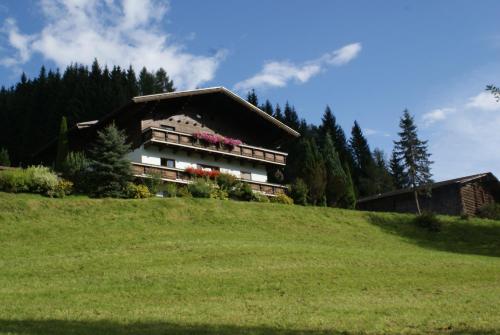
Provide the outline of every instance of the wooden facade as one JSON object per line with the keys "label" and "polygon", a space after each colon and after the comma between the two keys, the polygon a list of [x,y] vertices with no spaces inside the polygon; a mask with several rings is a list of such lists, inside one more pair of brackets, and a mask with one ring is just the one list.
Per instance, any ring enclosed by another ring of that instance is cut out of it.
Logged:
{"label": "wooden facade", "polygon": [[[488,204],[500,201],[500,184],[497,178],[491,173],[484,173],[482,174],[474,175],[441,182],[430,185],[431,192],[427,195],[424,191],[419,194],[419,200],[422,210],[439,214],[452,215],[475,215],[480,208]],[[400,190],[364,198],[359,200],[357,206],[359,210],[410,213],[417,212],[413,190]]]}

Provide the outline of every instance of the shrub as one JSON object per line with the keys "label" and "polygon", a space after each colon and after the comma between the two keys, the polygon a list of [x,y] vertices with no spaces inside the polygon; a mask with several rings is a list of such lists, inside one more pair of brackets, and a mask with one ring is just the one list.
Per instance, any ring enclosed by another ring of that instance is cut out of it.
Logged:
{"label": "shrub", "polygon": [[71,194],[73,190],[73,183],[70,181],[63,179],[59,179],[55,189],[52,191],[50,191],[48,195],[52,197],[62,198],[66,196]]}
{"label": "shrub", "polygon": [[500,220],[500,204],[498,203],[494,203],[492,204],[486,205],[479,209],[478,214],[479,217],[484,218],[495,220]]}
{"label": "shrub", "polygon": [[26,174],[25,170],[19,169],[10,169],[8,170],[0,171],[0,190],[6,192],[16,193],[21,192],[28,192],[30,183],[28,179],[28,175]]}
{"label": "shrub", "polygon": [[215,184],[207,180],[203,179],[199,178],[201,179],[197,179],[192,183],[188,184],[188,189],[190,193],[193,197],[202,198],[210,198],[215,187]]}
{"label": "shrub", "polygon": [[163,196],[166,197],[176,197],[177,195],[178,189],[175,183],[167,183],[165,184],[164,185],[163,192]]}
{"label": "shrub", "polygon": [[57,175],[50,170],[49,168],[41,166],[34,166],[26,168],[25,172],[27,173],[29,182],[29,190],[34,193],[46,194],[47,195],[52,196],[56,190],[59,181]]}
{"label": "shrub", "polygon": [[228,191],[232,189],[237,183],[236,177],[230,174],[226,173],[222,173],[217,176],[216,181],[219,187],[224,190]]}
{"label": "shrub", "polygon": [[271,198],[270,201],[273,203],[277,203],[289,205],[293,205],[294,203],[293,199],[283,193],[278,193],[276,196]]}
{"label": "shrub", "polygon": [[432,232],[437,232],[441,231],[442,226],[442,222],[439,219],[434,213],[428,212],[423,212],[422,214],[418,215],[414,218],[414,223],[418,226],[426,229]]}
{"label": "shrub", "polygon": [[215,186],[212,191],[210,198],[222,200],[227,200],[228,198],[228,193],[227,191],[222,189],[217,186]]}
{"label": "shrub", "polygon": [[230,197],[239,200],[247,201],[251,201],[253,198],[253,191],[249,184],[243,182],[239,182],[231,189],[229,193]]}
{"label": "shrub", "polygon": [[65,161],[62,165],[62,175],[67,179],[73,182],[75,192],[85,193],[89,193],[89,184],[87,181],[87,174],[89,167],[90,162],[82,152],[70,152],[66,157]]}
{"label": "shrub", "polygon": [[151,194],[155,195],[160,192],[160,187],[162,183],[161,174],[159,173],[150,173],[143,179],[144,183],[148,188]]}
{"label": "shrub", "polygon": [[176,196],[179,197],[191,197],[192,195],[189,190],[187,186],[185,185],[181,185],[183,186],[177,186],[176,189]]}
{"label": "shrub", "polygon": [[254,192],[253,195],[252,201],[264,203],[268,203],[270,202],[269,197],[262,193],[258,192]]}
{"label": "shrub", "polygon": [[304,181],[302,179],[298,178],[297,178],[291,186],[291,196],[295,204],[303,205],[307,205],[308,188]]}
{"label": "shrub", "polygon": [[10,166],[11,164],[9,156],[7,149],[3,148],[0,148],[0,166]]}
{"label": "shrub", "polygon": [[127,198],[137,199],[148,198],[152,196],[147,186],[140,184],[139,185],[132,183],[128,183],[126,187],[126,194]]}

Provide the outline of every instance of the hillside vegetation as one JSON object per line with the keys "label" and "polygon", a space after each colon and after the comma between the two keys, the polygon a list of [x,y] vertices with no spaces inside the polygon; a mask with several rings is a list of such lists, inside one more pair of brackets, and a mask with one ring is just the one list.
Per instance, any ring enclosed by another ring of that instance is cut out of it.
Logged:
{"label": "hillside vegetation", "polygon": [[152,335],[167,334],[398,334],[403,333],[500,334],[500,222],[474,219],[445,218],[442,232],[433,233],[414,226],[409,215],[375,214],[326,208],[197,199],[95,200],[82,197],[51,199],[33,195],[0,193],[0,334],[148,334]]}

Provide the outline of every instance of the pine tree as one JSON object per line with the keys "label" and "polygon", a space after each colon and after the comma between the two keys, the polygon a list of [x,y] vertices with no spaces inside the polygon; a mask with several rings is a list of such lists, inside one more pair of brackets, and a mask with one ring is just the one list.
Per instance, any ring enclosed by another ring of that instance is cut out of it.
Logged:
{"label": "pine tree", "polygon": [[337,123],[336,118],[328,105],[327,105],[324,113],[322,117],[322,122],[319,128],[320,135],[323,139],[326,133],[330,133],[337,152],[339,156],[340,160],[342,164],[347,163],[351,168],[353,165],[353,159],[350,152],[345,134],[341,126]]}
{"label": "pine tree", "polygon": [[156,79],[154,75],[150,73],[149,73],[145,67],[143,67],[139,74],[139,83],[138,81],[139,91],[140,95],[146,95],[153,94],[155,93],[155,89]]}
{"label": "pine tree", "polygon": [[375,178],[374,180],[375,190],[376,194],[383,193],[394,190],[394,186],[392,178],[386,161],[384,152],[380,149],[376,148],[373,152],[373,157],[375,165]]}
{"label": "pine tree", "polygon": [[377,193],[374,182],[376,171],[375,163],[367,141],[358,123],[355,121],[352,129],[350,143],[350,147],[353,159],[354,159],[354,165],[353,169],[354,181],[357,187],[360,196],[366,196]]}
{"label": "pine tree", "polygon": [[92,183],[92,195],[98,197],[124,197],[126,186],[131,179],[131,172],[130,161],[124,156],[129,152],[130,147],[126,142],[125,134],[117,129],[115,125],[113,124],[98,132],[96,143],[90,151],[90,166],[89,179]]}
{"label": "pine tree", "polygon": [[63,167],[64,162],[67,156],[69,151],[68,132],[67,122],[66,117],[63,116],[61,119],[57,149],[57,153],[55,163],[55,168],[57,171],[61,171]]}
{"label": "pine tree", "polygon": [[4,148],[0,148],[0,166],[5,166],[7,167],[11,165],[11,164],[8,151]]}
{"label": "pine tree", "polygon": [[346,175],[343,169],[339,158],[334,146],[333,142],[329,133],[326,133],[323,143],[322,153],[325,161],[326,177],[326,186],[325,193],[328,206],[339,206],[339,200],[346,196],[347,189],[346,191],[347,184]]}
{"label": "pine tree", "polygon": [[355,209],[356,207],[356,197],[353,180],[352,179],[348,164],[344,162],[344,166],[343,166],[346,177],[347,184],[346,185],[346,192],[344,196],[340,199],[339,198],[339,203],[340,207],[348,209]]}
{"label": "pine tree", "polygon": [[267,113],[268,114],[272,116],[274,115],[274,110],[272,105],[270,101],[268,100],[267,99],[262,107],[261,105],[261,109]]}
{"label": "pine tree", "polygon": [[430,166],[433,162],[430,159],[430,155],[427,148],[427,141],[423,141],[418,138],[417,128],[414,122],[414,119],[407,110],[405,110],[399,124],[402,131],[398,133],[400,140],[394,142],[395,146],[394,150],[398,158],[403,165],[408,182],[414,193],[416,206],[418,214],[422,214],[418,197],[419,187],[429,185],[432,181],[431,177]]}
{"label": "pine tree", "polygon": [[256,94],[254,89],[252,89],[247,95],[247,101],[253,105],[257,107],[258,107],[258,98]]}
{"label": "pine tree", "polygon": [[172,81],[167,74],[167,72],[162,68],[160,68],[155,74],[154,88],[154,92],[152,93],[158,93],[171,92],[175,91],[175,89]]}
{"label": "pine tree", "polygon": [[392,178],[393,184],[396,189],[402,189],[410,187],[407,176],[404,170],[404,166],[401,164],[401,160],[398,156],[395,150],[393,150],[389,164],[390,173]]}
{"label": "pine tree", "polygon": [[283,122],[284,118],[280,107],[279,104],[277,104],[275,109],[274,116],[276,119],[282,122]]}
{"label": "pine tree", "polygon": [[285,105],[283,122],[287,125],[293,129],[298,129],[300,125],[300,123],[298,115],[296,112],[294,107],[290,105],[287,100]]}

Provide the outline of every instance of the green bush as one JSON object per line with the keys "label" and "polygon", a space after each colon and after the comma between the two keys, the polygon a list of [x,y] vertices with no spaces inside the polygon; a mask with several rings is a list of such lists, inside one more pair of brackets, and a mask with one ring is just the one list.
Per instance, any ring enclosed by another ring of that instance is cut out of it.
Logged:
{"label": "green bush", "polygon": [[486,205],[479,209],[478,213],[477,215],[482,218],[485,218],[495,220],[500,220],[500,204],[498,203],[494,203],[492,204]]}
{"label": "green bush", "polygon": [[280,193],[273,197],[269,200],[273,203],[277,203],[289,205],[293,205],[294,203],[293,199],[283,193]]}
{"label": "green bush", "polygon": [[258,192],[254,192],[253,195],[252,201],[264,203],[268,203],[270,202],[269,197],[262,193]]}
{"label": "green bush", "polygon": [[222,200],[228,200],[228,193],[227,191],[220,188],[221,187],[216,186],[212,191],[210,198]]}
{"label": "green bush", "polygon": [[151,173],[146,176],[148,177],[143,179],[144,183],[152,194],[155,195],[160,192],[160,188],[162,184],[161,174],[159,173]]}
{"label": "green bush", "polygon": [[22,192],[38,193],[50,196],[57,196],[59,193],[59,179],[56,174],[47,167],[39,166],[32,166],[25,169],[12,169],[0,171],[0,190],[7,192],[17,193]]}
{"label": "green bush", "polygon": [[55,189],[52,191],[50,191],[48,195],[52,197],[62,198],[66,196],[66,195],[70,195],[73,191],[73,183],[70,181],[64,179],[60,179],[57,184]]}
{"label": "green bush", "polygon": [[193,197],[202,198],[209,198],[211,197],[215,187],[215,184],[207,180],[201,178],[197,179],[193,182],[189,184],[188,185],[188,189],[190,193]]}
{"label": "green bush", "polygon": [[432,232],[437,232],[441,231],[442,227],[442,223],[438,217],[433,213],[429,212],[425,212],[416,216],[414,219],[414,223],[418,226],[426,229]]}
{"label": "green bush", "polygon": [[251,201],[253,198],[253,191],[250,185],[246,183],[242,182],[238,182],[229,192],[230,197],[238,200],[247,201]]}
{"label": "green bush", "polygon": [[126,187],[126,192],[127,198],[137,199],[148,198],[152,196],[147,186],[140,184],[139,185],[132,183],[128,183]]}
{"label": "green bush", "polygon": [[291,186],[291,196],[295,204],[303,205],[307,205],[308,188],[306,184],[302,179],[298,178],[294,182]]}
{"label": "green bush", "polygon": [[217,176],[216,181],[219,187],[223,190],[229,191],[234,188],[234,187],[237,183],[236,177],[230,174],[226,173],[222,173]]}
{"label": "green bush", "polygon": [[176,197],[177,195],[178,189],[175,183],[165,183],[163,187],[163,196],[166,197]]}
{"label": "green bush", "polygon": [[73,182],[75,192],[83,193],[87,193],[90,191],[88,179],[88,173],[90,162],[82,152],[70,152],[66,157],[66,158],[62,165],[62,173],[63,177]]}
{"label": "green bush", "polygon": [[192,195],[189,190],[187,186],[185,185],[181,185],[183,186],[176,186],[176,196],[179,197],[192,197]]}
{"label": "green bush", "polygon": [[10,166],[11,164],[11,163],[7,149],[3,148],[0,148],[0,166]]}

